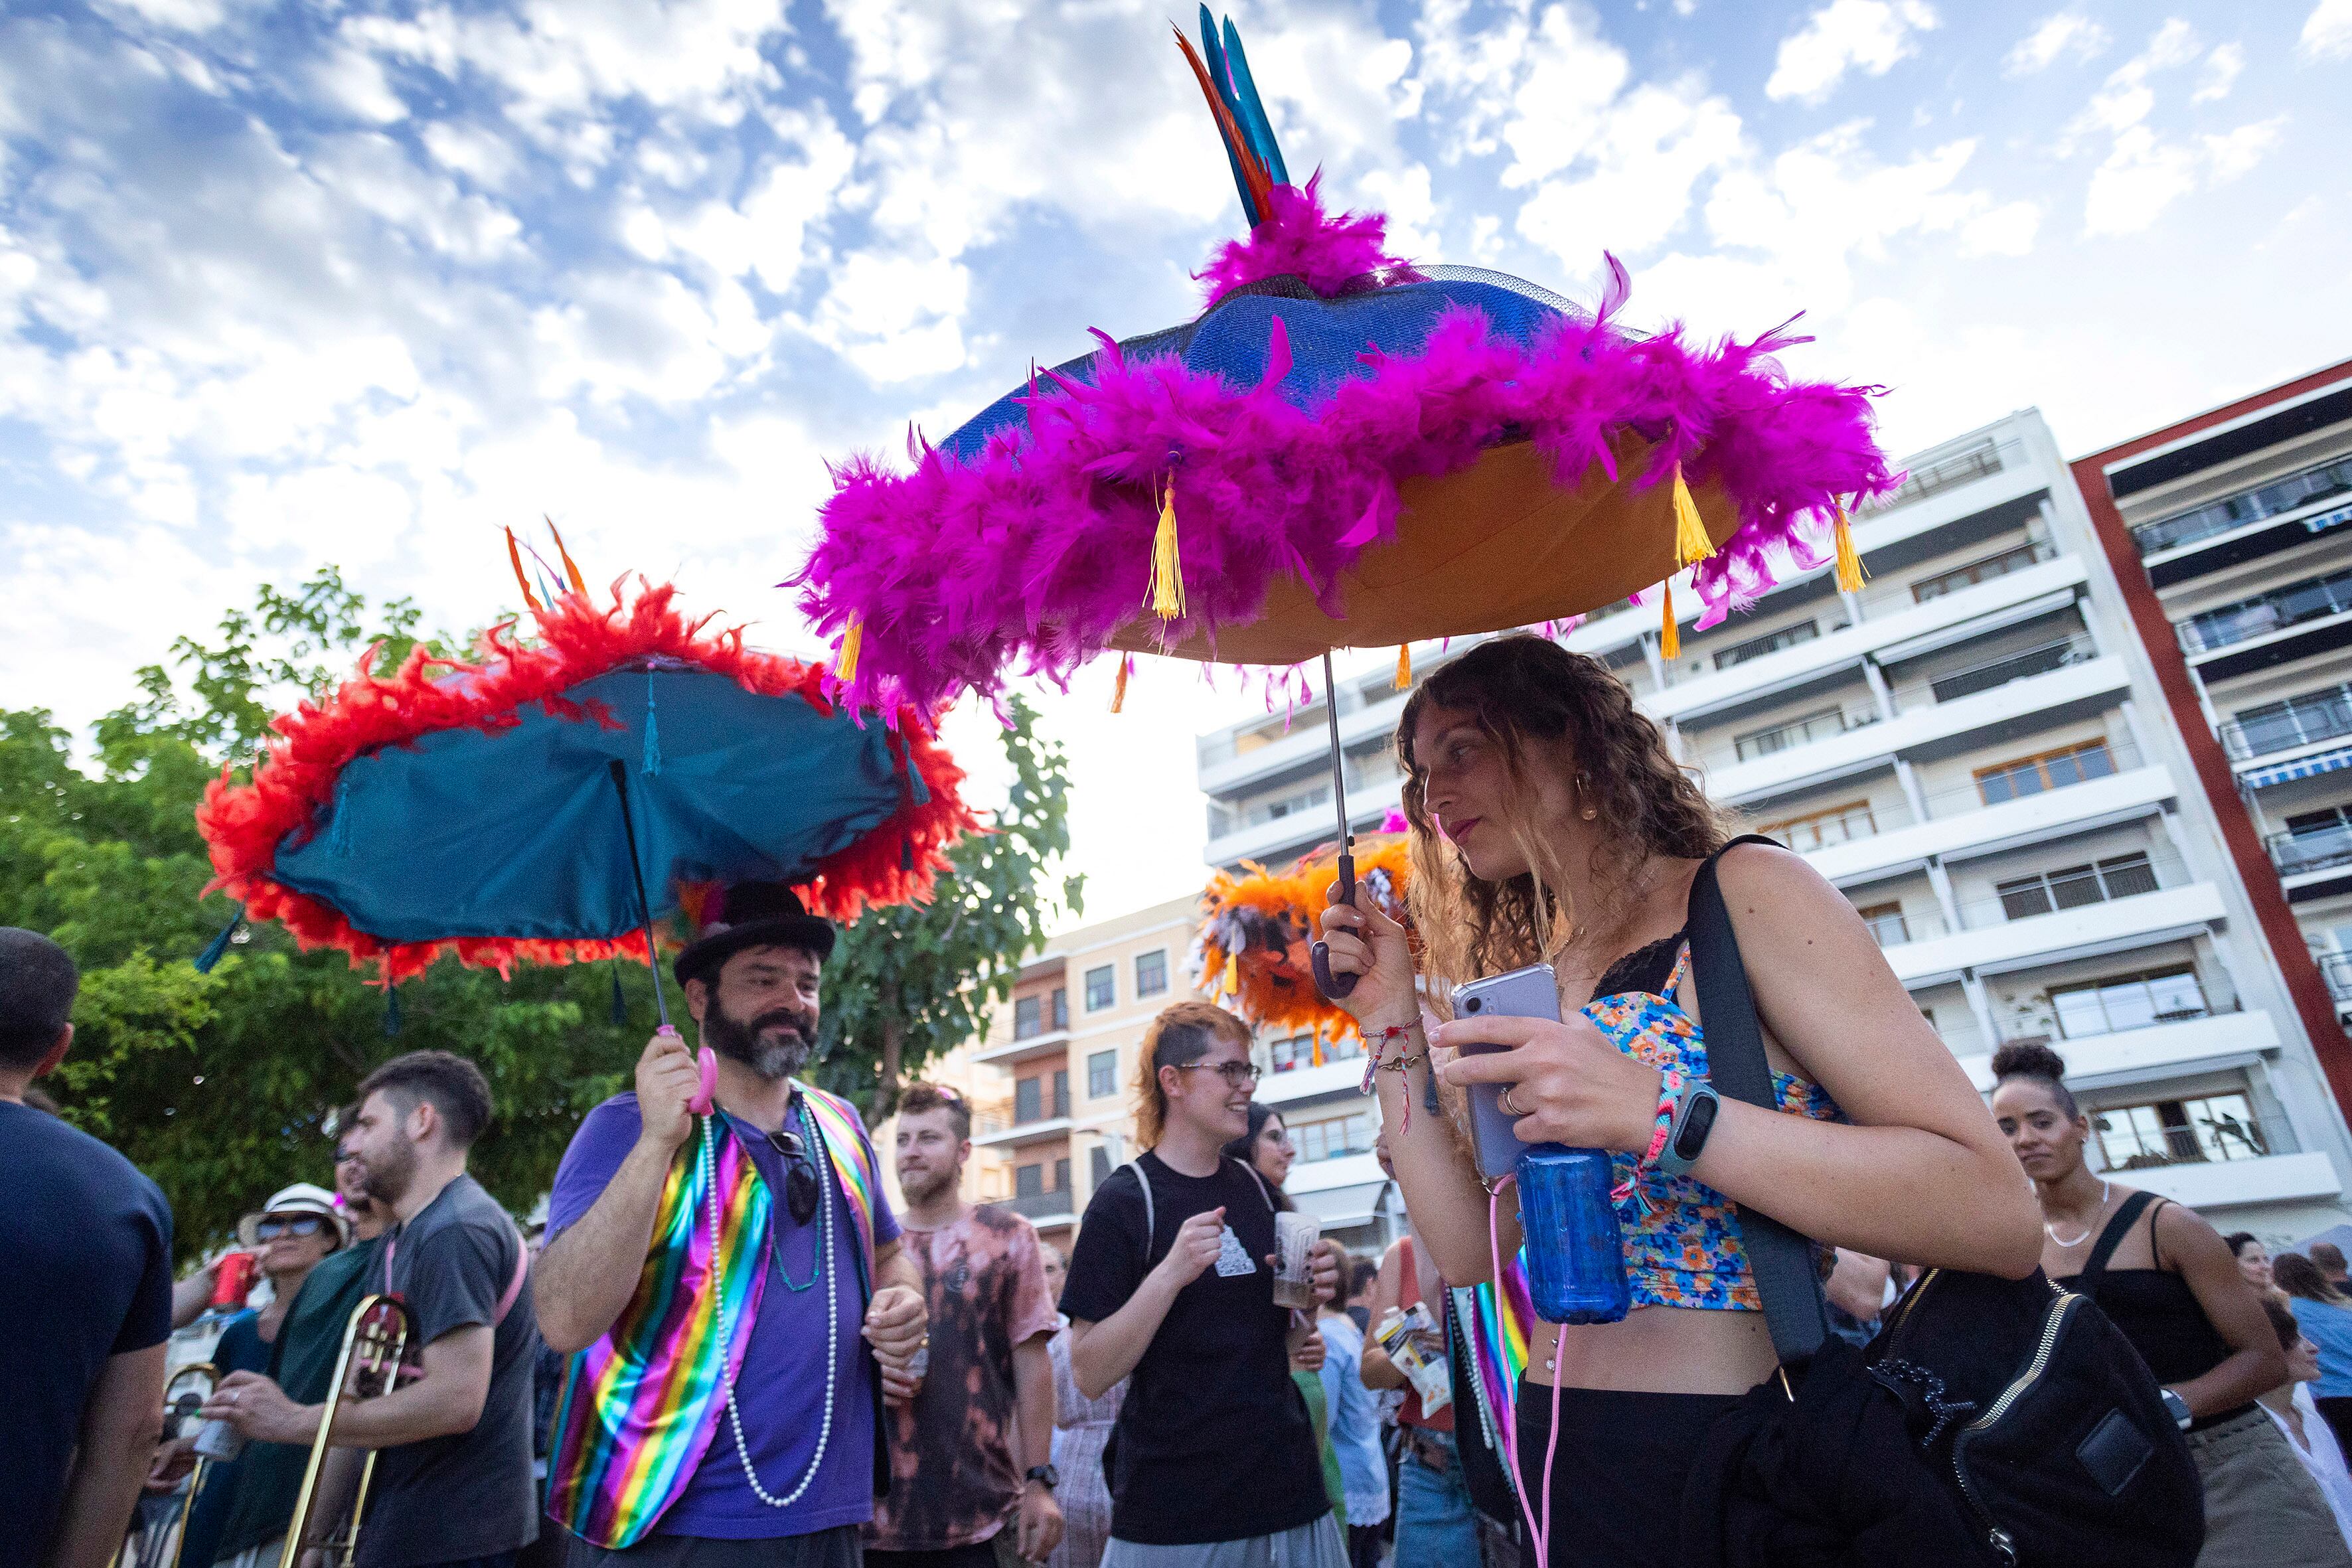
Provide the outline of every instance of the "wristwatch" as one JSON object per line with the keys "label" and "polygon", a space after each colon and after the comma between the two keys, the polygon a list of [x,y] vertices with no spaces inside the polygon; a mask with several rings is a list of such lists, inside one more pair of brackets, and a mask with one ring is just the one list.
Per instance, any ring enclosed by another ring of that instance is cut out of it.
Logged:
{"label": "wristwatch", "polygon": [[1050,1463],[1029,1468],[1024,1477],[1024,1481],[1034,1481],[1043,1485],[1049,1492],[1057,1488],[1060,1478],[1057,1468]]}
{"label": "wristwatch", "polygon": [[1667,1140],[1656,1162],[1659,1170],[1669,1176],[1685,1175],[1702,1153],[1720,1110],[1720,1098],[1708,1083],[1702,1081],[1687,1086],[1675,1114]]}
{"label": "wristwatch", "polygon": [[2194,1416],[2185,1398],[2174,1388],[2165,1387],[2160,1390],[2161,1397],[2167,1410],[2171,1415],[2179,1428],[2185,1431],[2191,1426]]}

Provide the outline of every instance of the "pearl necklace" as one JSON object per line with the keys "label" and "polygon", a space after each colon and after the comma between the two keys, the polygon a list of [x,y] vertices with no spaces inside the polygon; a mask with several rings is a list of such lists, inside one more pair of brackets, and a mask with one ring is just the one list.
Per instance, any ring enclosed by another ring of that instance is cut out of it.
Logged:
{"label": "pearl necklace", "polygon": [[[788,1495],[779,1498],[768,1491],[756,1472],[744,1436],[735,1397],[735,1382],[740,1364],[726,1370],[725,1405],[744,1473],[753,1495],[767,1507],[780,1509],[791,1506],[805,1494],[814,1480],[825,1454],[834,1420],[837,1378],[839,1314],[835,1298],[838,1287],[829,1286],[827,1302],[826,1377],[823,1415],[815,1450],[803,1478]],[[724,1295],[715,1278],[719,1254],[719,1214],[713,1150],[717,1131],[709,1115],[704,1115],[700,1166],[708,1200],[714,1289],[723,1366],[732,1338]],[[820,1180],[821,1242],[818,1277],[833,1281],[833,1226],[831,1194],[824,1190],[829,1156],[814,1117],[803,1119],[812,1141]],[[771,1246],[775,1244],[772,1197]]]}
{"label": "pearl necklace", "polygon": [[2069,1249],[2088,1240],[2095,1231],[2099,1215],[2104,1214],[2108,1196],[2109,1182],[2103,1179],[2101,1188],[2101,1200],[2090,1225],[2086,1226],[2081,1235],[2071,1240],[2063,1239],[2046,1220],[2043,1228],[2049,1239],[2063,1249]]}

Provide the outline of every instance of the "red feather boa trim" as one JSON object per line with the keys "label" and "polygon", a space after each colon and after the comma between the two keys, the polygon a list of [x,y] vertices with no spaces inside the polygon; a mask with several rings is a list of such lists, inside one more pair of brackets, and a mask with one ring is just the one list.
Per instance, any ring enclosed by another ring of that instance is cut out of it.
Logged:
{"label": "red feather boa trim", "polygon": [[[392,942],[355,928],[340,910],[274,880],[277,849],[292,835],[308,834],[331,802],[341,772],[362,754],[466,726],[493,733],[518,724],[520,710],[535,703],[555,716],[618,727],[608,712],[563,697],[565,691],[635,659],[660,655],[727,677],[755,695],[797,695],[824,716],[837,710],[825,693],[830,669],[746,647],[740,627],[709,632],[709,616],[690,622],[675,607],[672,585],[646,586],[625,604],[616,583],[609,609],[571,593],[537,616],[539,639],[529,647],[512,642],[510,623],[485,635],[492,656],[478,665],[433,658],[420,647],[388,679],[368,674],[373,650],[353,677],[321,702],[308,702],[272,721],[278,736],[248,783],[236,783],[227,768],[209,785],[196,816],[216,875],[210,886],[243,901],[247,918],[281,921],[305,950],[327,946],[348,952],[354,969],[373,964],[385,984],[418,974],[446,952],[466,964],[509,973],[515,962],[560,965],[620,956],[646,962],[646,936],[571,941],[479,938]],[[896,815],[824,862],[800,892],[811,911],[845,922],[866,908],[928,898],[957,837],[980,826],[960,795],[964,773],[935,738],[930,723],[913,708],[903,708],[890,736],[893,752],[920,774],[930,799],[919,806],[904,798]],[[443,683],[451,672],[470,673],[471,681]]]}

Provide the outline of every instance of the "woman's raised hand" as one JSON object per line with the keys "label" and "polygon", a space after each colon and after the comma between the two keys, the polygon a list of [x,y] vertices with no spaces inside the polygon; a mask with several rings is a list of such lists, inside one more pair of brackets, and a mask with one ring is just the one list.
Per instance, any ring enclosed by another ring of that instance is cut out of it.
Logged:
{"label": "woman's raised hand", "polygon": [[1360,975],[1360,981],[1348,996],[1334,1001],[1369,1031],[1417,1023],[1421,1010],[1414,986],[1415,972],[1404,927],[1383,912],[1360,881],[1356,887],[1356,904],[1338,903],[1339,888],[1335,881],[1330,893],[1333,902],[1321,915],[1321,933],[1328,947],[1328,961],[1333,975]]}

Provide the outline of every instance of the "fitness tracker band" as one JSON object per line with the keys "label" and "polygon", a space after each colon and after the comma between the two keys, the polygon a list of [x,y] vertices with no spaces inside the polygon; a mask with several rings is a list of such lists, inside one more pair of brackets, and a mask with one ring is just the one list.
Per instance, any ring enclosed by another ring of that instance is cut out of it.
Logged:
{"label": "fitness tracker band", "polygon": [[2186,1431],[2192,1424],[2194,1416],[2185,1398],[2175,1389],[2167,1387],[2160,1390],[2163,1404],[2180,1429]]}
{"label": "fitness tracker band", "polygon": [[1702,1153],[1720,1111],[1720,1099],[1709,1084],[1703,1081],[1688,1086],[1675,1112],[1665,1145],[1657,1160],[1657,1168],[1669,1176],[1685,1175]]}
{"label": "fitness tracker band", "polygon": [[1050,1463],[1030,1468],[1025,1474],[1024,1480],[1040,1482],[1049,1492],[1056,1489],[1060,1479],[1057,1468]]}

